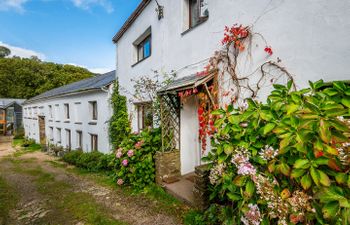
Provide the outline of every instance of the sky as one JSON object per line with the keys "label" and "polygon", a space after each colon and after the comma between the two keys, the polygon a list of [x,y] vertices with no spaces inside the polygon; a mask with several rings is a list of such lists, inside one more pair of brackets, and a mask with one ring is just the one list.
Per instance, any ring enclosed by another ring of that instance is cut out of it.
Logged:
{"label": "sky", "polygon": [[141,1],[142,0],[0,0],[0,45],[8,47],[12,51],[13,55],[24,57],[37,56],[42,60],[59,63],[76,65],[84,67],[95,73],[103,73],[115,69],[115,46],[112,41],[114,35]]}

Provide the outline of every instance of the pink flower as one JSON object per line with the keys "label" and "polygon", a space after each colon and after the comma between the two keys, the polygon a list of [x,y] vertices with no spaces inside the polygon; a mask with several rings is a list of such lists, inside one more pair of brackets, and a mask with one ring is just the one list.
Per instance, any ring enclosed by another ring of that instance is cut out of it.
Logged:
{"label": "pink flower", "polygon": [[133,150],[129,150],[127,153],[128,157],[132,157],[134,154]]}
{"label": "pink flower", "polygon": [[254,175],[256,174],[256,170],[252,164],[248,162],[246,162],[244,163],[239,165],[238,168],[237,174],[244,175]]}
{"label": "pink flower", "polygon": [[142,146],[144,142],[144,140],[142,140],[140,141],[135,144],[135,148],[138,149],[140,149]]}
{"label": "pink flower", "polygon": [[123,167],[124,166],[127,166],[128,164],[128,160],[126,159],[125,158],[122,162]]}
{"label": "pink flower", "polygon": [[135,135],[138,135],[139,133],[140,132],[136,131],[132,133]]}
{"label": "pink flower", "polygon": [[121,184],[122,186],[124,182],[123,179],[118,179],[117,182],[117,184],[121,186]]}
{"label": "pink flower", "polygon": [[120,149],[117,150],[116,154],[116,158],[121,158],[123,154],[122,151],[121,147]]}

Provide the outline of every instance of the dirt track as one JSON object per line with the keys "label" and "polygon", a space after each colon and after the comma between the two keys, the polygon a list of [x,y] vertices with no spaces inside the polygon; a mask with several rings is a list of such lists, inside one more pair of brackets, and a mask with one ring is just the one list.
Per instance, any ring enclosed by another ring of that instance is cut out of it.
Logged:
{"label": "dirt track", "polygon": [[17,157],[12,154],[16,151],[11,147],[11,139],[0,138],[0,177],[10,188],[9,192],[17,197],[10,201],[17,201],[4,218],[0,218],[0,224],[76,224],[80,225],[87,224],[122,224],[149,225],[153,224],[166,225],[170,225],[181,224],[181,220],[175,212],[164,209],[159,205],[159,201],[140,195],[125,194],[125,191],[98,182],[98,178],[88,175],[81,175],[73,172],[71,167],[58,160],[41,152],[28,153]]}

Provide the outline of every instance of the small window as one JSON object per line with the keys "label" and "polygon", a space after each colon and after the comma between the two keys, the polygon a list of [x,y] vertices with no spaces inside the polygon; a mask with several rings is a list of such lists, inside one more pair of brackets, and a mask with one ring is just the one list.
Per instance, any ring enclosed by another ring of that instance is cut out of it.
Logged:
{"label": "small window", "polygon": [[194,27],[207,19],[209,15],[208,6],[207,0],[188,0],[189,16],[189,28],[190,28]]}
{"label": "small window", "polygon": [[76,102],[74,105],[74,118],[75,122],[80,123],[81,121],[81,114],[80,116],[81,110],[81,104],[80,102]]}
{"label": "small window", "polygon": [[70,113],[69,108],[69,104],[64,104],[65,115],[65,119],[70,119]]}
{"label": "small window", "polygon": [[53,116],[52,105],[50,105],[48,106],[49,110],[49,116],[52,120]]}
{"label": "small window", "polygon": [[148,127],[153,127],[153,115],[152,104],[150,103],[141,103],[143,104],[138,104],[136,105],[137,109],[138,126],[138,130],[140,131]]}
{"label": "small window", "polygon": [[92,101],[91,100],[90,105],[91,119],[93,120],[97,120],[98,113],[97,108],[97,103],[96,101]]}
{"label": "small window", "polygon": [[60,115],[59,104],[56,104],[55,107],[55,113],[54,111],[55,117],[55,119],[58,123],[60,120]]}
{"label": "small window", "polygon": [[49,127],[49,136],[51,141],[55,140],[54,139],[54,132],[53,127]]}
{"label": "small window", "polygon": [[82,131],[76,131],[77,137],[77,149],[82,149],[83,145],[83,136]]}
{"label": "small window", "polygon": [[97,151],[98,149],[98,136],[95,134],[90,134],[91,138],[91,151]]}
{"label": "small window", "polygon": [[149,57],[151,54],[151,35],[149,35],[142,41],[137,45],[137,61],[140,61],[144,59]]}
{"label": "small window", "polygon": [[61,143],[61,128],[57,128],[57,143]]}
{"label": "small window", "polygon": [[71,148],[71,130],[67,129],[66,130],[66,148],[70,150]]}

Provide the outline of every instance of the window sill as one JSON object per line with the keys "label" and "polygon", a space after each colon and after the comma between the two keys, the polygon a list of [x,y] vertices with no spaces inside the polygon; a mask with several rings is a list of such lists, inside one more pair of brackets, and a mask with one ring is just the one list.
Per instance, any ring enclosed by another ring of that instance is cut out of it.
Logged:
{"label": "window sill", "polygon": [[87,124],[92,125],[97,125],[97,121],[91,121]]}
{"label": "window sill", "polygon": [[56,120],[55,122],[60,122],[60,120]]}
{"label": "window sill", "polygon": [[70,120],[65,120],[64,123],[70,123]]}
{"label": "window sill", "polygon": [[151,54],[149,56],[142,59],[131,65],[131,67],[133,67],[144,61],[149,58],[150,58]]}
{"label": "window sill", "polygon": [[81,122],[76,122],[74,124],[82,125],[81,124],[83,123]]}
{"label": "window sill", "polygon": [[53,122],[53,120],[51,119],[49,119],[49,122]]}
{"label": "window sill", "polygon": [[203,20],[199,22],[199,23],[194,26],[189,28],[181,33],[181,37],[182,36],[188,33],[196,28],[207,21],[209,17],[205,17],[207,18],[203,18]]}

